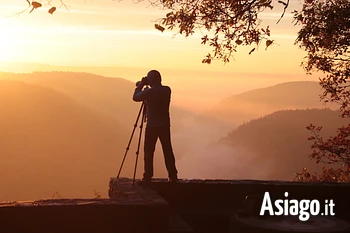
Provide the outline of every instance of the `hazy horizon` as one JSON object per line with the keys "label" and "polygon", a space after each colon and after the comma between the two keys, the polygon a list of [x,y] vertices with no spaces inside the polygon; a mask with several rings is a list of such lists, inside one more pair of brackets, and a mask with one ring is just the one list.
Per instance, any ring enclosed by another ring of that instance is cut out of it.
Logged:
{"label": "hazy horizon", "polygon": [[[116,175],[140,105],[132,101],[131,97],[135,86],[134,82],[118,78],[111,78],[87,73],[73,72],[37,72],[35,73],[0,73],[0,142],[2,162],[1,170],[6,174],[0,181],[12,188],[8,188],[0,194],[0,200],[7,200],[41,198],[50,198],[53,193],[58,192],[65,197],[91,197],[94,189],[106,196],[108,178]],[[273,85],[262,89],[258,88],[232,97],[232,89],[230,85],[226,91],[232,98],[221,99],[219,95],[207,99],[200,95],[196,98],[190,99],[194,90],[182,89],[180,94],[181,85],[173,84],[173,100],[179,103],[170,105],[172,140],[180,178],[247,179],[292,179],[293,171],[298,172],[301,168],[297,165],[289,168],[289,172],[271,174],[271,162],[258,164],[253,161],[270,155],[265,150],[261,151],[253,145],[246,147],[247,143],[262,131],[254,125],[256,121],[264,123],[267,115],[279,115],[277,111],[286,110],[282,115],[280,126],[271,125],[270,130],[285,131],[281,132],[282,138],[273,132],[262,138],[263,144],[269,145],[276,140],[282,140],[275,154],[284,153],[289,158],[298,155],[302,161],[308,161],[313,164],[307,157],[308,152],[307,139],[308,133],[305,128],[309,122],[320,122],[327,129],[326,133],[330,135],[341,122],[337,112],[317,111],[310,109],[330,107],[321,105],[318,96],[320,89],[317,82],[289,82],[279,85]],[[250,125],[249,129],[242,132],[250,136],[238,145],[218,143],[220,139],[225,138],[243,125]],[[165,177],[166,173],[160,145],[158,142],[155,157],[155,177]],[[122,176],[131,177],[134,153],[136,148],[134,143],[130,150],[126,168]],[[38,193],[34,190],[23,194],[16,186],[22,187],[21,183],[24,175],[29,181],[23,187],[42,187]],[[295,137],[294,141],[305,146],[291,149],[288,137]],[[205,105],[208,99],[218,99],[219,104]],[[298,109],[305,109],[296,117],[289,117]],[[142,175],[142,156],[140,162],[137,178]],[[285,119],[289,122],[294,122],[291,132]],[[195,108],[194,104],[203,104],[206,108],[200,107]],[[176,98],[178,94],[185,99]]]}
{"label": "hazy horizon", "polygon": [[[197,70],[183,70],[175,69],[157,69],[161,72],[163,80],[163,85],[169,85],[172,89],[173,93],[172,98],[172,104],[198,113],[210,109],[222,100],[231,96],[255,89],[262,88],[286,82],[303,81],[317,81],[319,76],[294,73],[290,74],[282,73],[280,74],[251,72],[253,73],[235,72],[205,71]],[[157,68],[126,67],[110,66],[60,66],[47,64],[29,63],[10,63],[0,62],[0,71],[6,72],[25,73],[55,71],[59,71],[82,72],[95,74],[115,78],[122,78],[135,83],[145,76],[149,70]]]}

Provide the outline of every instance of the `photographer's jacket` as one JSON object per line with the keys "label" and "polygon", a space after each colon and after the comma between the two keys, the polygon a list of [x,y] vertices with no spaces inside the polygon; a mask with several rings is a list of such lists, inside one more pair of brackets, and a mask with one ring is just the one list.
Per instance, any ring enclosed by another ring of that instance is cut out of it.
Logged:
{"label": "photographer's jacket", "polygon": [[156,85],[142,91],[143,85],[138,85],[135,91],[133,96],[133,100],[138,102],[141,101],[146,101],[147,111],[147,127],[170,127],[170,122],[169,109],[171,94],[171,90],[169,86]]}

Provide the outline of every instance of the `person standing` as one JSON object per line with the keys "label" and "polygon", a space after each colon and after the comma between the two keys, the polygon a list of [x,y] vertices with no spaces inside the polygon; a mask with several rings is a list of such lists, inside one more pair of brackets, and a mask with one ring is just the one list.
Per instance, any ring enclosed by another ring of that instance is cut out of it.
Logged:
{"label": "person standing", "polygon": [[[154,174],[153,167],[154,154],[156,143],[159,137],[161,143],[165,161],[166,168],[168,172],[169,182],[176,183],[178,180],[178,172],[176,168],[174,155],[171,142],[170,125],[170,116],[169,111],[171,95],[171,91],[170,87],[162,85],[162,81],[161,74],[156,70],[151,70],[142,80],[138,82],[132,99],[137,102],[145,101],[147,112],[147,123],[145,132],[144,151],[144,171],[142,181],[144,183],[150,183]],[[144,85],[149,85],[150,87],[143,90]]]}

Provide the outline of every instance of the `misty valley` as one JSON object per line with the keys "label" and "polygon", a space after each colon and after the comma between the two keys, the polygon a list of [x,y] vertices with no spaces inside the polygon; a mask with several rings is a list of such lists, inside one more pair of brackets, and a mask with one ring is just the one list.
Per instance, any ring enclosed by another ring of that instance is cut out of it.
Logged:
{"label": "misty valley", "polygon": [[[63,197],[93,197],[98,193],[106,197],[109,177],[116,176],[141,104],[131,101],[135,83],[122,78],[112,78],[88,73],[64,72],[3,73],[0,75],[0,180],[1,186],[0,201],[7,201],[29,199],[51,198],[54,194]],[[309,158],[311,142],[306,139],[311,135],[305,128],[311,124],[323,126],[322,136],[327,137],[335,134],[338,127],[348,124],[350,120],[340,118],[335,106],[322,104],[319,99],[321,88],[317,82],[301,81],[284,83],[264,88],[256,89],[230,96],[204,111],[198,112],[183,108],[178,105],[171,105],[171,128],[174,151],[180,179],[194,178],[219,179],[293,180],[295,173],[306,167],[316,172],[321,170],[322,166]],[[155,156],[155,177],[167,177],[161,146],[157,144]],[[132,177],[136,148],[136,140],[134,138],[121,176]],[[140,178],[143,168],[143,154],[141,151],[137,174]],[[177,96],[176,87],[172,87],[172,95]]]}

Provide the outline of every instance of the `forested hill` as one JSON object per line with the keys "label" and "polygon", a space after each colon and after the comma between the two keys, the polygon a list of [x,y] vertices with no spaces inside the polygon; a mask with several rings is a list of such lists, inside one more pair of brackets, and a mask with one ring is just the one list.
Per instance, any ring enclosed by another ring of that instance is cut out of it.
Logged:
{"label": "forested hill", "polygon": [[121,160],[129,134],[128,130],[112,118],[90,109],[67,96],[51,89],[18,81],[0,80],[0,155],[1,163],[0,168],[1,172],[0,181],[1,185],[0,200],[16,200],[46,198],[50,198],[55,192],[59,192],[62,196],[93,197],[93,190],[104,191],[109,177],[115,175]]}
{"label": "forested hill", "polygon": [[304,166],[316,170],[321,168],[316,165],[315,161],[310,160],[308,156],[311,152],[310,146],[312,142],[306,139],[312,134],[305,128],[311,123],[318,126],[323,126],[322,135],[326,138],[331,135],[335,135],[337,127],[348,124],[350,119],[343,119],[339,117],[339,112],[326,109],[310,109],[306,110],[288,110],[278,111],[251,121],[240,126],[219,141],[218,145],[226,145],[230,147],[246,151],[249,158],[247,162],[241,165],[248,171],[258,169],[265,171],[263,176],[254,178],[267,179],[278,179],[291,180],[296,172],[300,171]]}
{"label": "forested hill", "polygon": [[306,81],[301,81],[299,82],[288,82],[264,88],[256,89],[232,96],[223,100],[206,113],[205,115],[230,124],[235,126],[253,119],[281,110],[315,108],[326,108],[324,107],[335,109],[335,107],[329,104],[325,105],[320,100],[320,96],[322,93],[320,85],[316,82]]}

